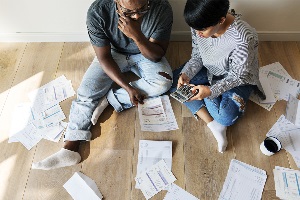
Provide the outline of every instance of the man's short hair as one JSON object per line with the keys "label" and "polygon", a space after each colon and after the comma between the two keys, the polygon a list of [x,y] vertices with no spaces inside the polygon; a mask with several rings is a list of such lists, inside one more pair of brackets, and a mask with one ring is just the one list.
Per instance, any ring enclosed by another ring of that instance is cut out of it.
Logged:
{"label": "man's short hair", "polygon": [[201,30],[208,27],[213,26],[219,23],[221,18],[226,16],[227,13],[229,9],[229,0],[187,0],[184,11],[184,17],[187,24],[191,27],[196,30]]}

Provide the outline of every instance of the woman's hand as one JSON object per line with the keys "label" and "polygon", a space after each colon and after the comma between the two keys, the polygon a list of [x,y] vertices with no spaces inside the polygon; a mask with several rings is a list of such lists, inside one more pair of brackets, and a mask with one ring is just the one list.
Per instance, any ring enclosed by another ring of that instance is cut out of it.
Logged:
{"label": "woman's hand", "polygon": [[190,80],[188,76],[184,73],[182,73],[179,78],[178,80],[177,87],[178,88],[182,85],[189,84]]}
{"label": "woman's hand", "polygon": [[205,98],[210,96],[211,95],[211,91],[209,87],[204,85],[196,85],[198,86],[194,86],[191,90],[194,94],[195,93],[198,91],[199,92],[188,101],[199,100],[203,100]]}

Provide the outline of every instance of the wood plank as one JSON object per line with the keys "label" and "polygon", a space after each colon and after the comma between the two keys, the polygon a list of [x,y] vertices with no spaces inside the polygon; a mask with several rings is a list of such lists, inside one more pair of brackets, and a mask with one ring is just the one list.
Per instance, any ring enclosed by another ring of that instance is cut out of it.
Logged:
{"label": "wood plank", "polygon": [[132,176],[131,172],[132,158],[132,150],[117,150],[109,149],[93,148],[91,152],[89,157],[82,164],[82,172],[94,180],[103,196],[106,200],[113,199],[130,199],[131,183]]}
{"label": "wood plank", "polygon": [[14,79],[19,67],[20,62],[22,58],[22,56],[26,48],[26,43],[0,43],[0,68],[1,72],[0,89],[0,116],[1,116],[5,103]]}
{"label": "wood plank", "polygon": [[[6,104],[0,119],[0,132],[8,137],[8,133],[10,129],[11,113],[15,106],[19,103],[29,101],[27,94],[34,89],[51,80],[51,74],[54,74],[56,70],[58,61],[63,44],[61,43],[29,43],[27,46],[15,77],[12,88],[7,98]],[[1,142],[1,148],[3,148],[3,152],[0,156],[1,169],[6,169],[0,171],[0,176],[6,181],[1,183],[1,196],[5,197],[5,199],[22,199],[27,182],[35,150],[35,147],[29,151],[20,143],[7,144],[7,139]],[[8,168],[10,169],[10,173],[6,173]],[[56,60],[55,64],[52,60]],[[49,76],[45,76],[46,73]]]}
{"label": "wood plank", "polygon": [[224,181],[226,177],[229,165],[231,160],[235,157],[233,144],[231,135],[233,134],[231,129],[227,130],[228,145],[227,149],[223,154],[218,152],[217,147],[217,143],[213,135],[210,130],[202,120],[198,121],[193,118],[184,117],[183,120],[184,145],[185,165],[185,170],[186,178],[185,176],[186,187],[185,189],[192,194],[201,199],[218,199],[220,193],[222,189]]}

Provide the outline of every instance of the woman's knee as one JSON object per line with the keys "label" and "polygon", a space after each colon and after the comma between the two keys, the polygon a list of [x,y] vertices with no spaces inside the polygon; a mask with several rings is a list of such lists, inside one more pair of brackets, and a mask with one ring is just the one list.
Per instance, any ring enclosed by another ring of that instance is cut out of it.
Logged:
{"label": "woman's knee", "polygon": [[230,99],[224,100],[223,99],[217,112],[213,113],[214,114],[213,118],[217,121],[223,125],[228,126],[232,125],[243,115],[245,111],[246,103],[243,98],[235,93],[233,93]]}

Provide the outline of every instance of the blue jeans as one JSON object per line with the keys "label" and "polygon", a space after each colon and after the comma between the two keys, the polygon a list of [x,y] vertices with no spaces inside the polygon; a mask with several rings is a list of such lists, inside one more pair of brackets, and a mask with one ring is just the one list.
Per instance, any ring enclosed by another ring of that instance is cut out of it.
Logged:
{"label": "blue jeans", "polygon": [[[212,99],[206,98],[202,100],[196,100],[184,103],[194,116],[198,119],[197,113],[204,105],[212,117],[219,123],[225,126],[229,126],[235,123],[238,118],[244,113],[246,104],[253,89],[253,85],[245,85],[243,86],[239,86],[232,89],[223,93],[223,94],[216,98]],[[210,85],[208,79],[207,74],[207,70],[204,66],[191,80],[190,83],[196,85]],[[183,66],[173,71],[174,80],[170,92],[172,92],[176,90],[178,79]]]}
{"label": "blue jeans", "polygon": [[[97,106],[101,97],[107,95],[107,99],[117,112],[120,112],[133,106],[130,100],[129,94],[123,88],[117,89],[110,89],[113,81],[103,70],[97,58],[95,58],[86,72],[77,91],[77,99],[72,102],[69,118],[69,123],[63,140],[75,141],[78,140],[84,140],[89,141],[91,138],[90,128],[92,124],[91,119],[93,112]],[[130,55],[125,55],[112,51],[112,56],[119,67],[122,73],[129,71],[135,72],[134,73],[141,78],[130,83],[131,86],[138,89],[148,97],[152,97],[160,95],[168,91],[172,84],[172,71],[165,57],[159,62],[155,63],[145,58],[142,54]],[[162,72],[165,76],[161,75]]]}

